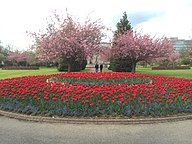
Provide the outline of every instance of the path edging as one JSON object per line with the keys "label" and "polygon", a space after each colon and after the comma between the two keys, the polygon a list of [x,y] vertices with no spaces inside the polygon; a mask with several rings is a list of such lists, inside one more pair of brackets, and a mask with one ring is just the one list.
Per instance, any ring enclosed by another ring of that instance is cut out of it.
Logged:
{"label": "path edging", "polygon": [[180,121],[190,119],[192,119],[192,115],[191,114],[182,116],[162,117],[163,118],[151,118],[137,119],[129,118],[131,119],[125,118],[90,118],[92,117],[86,118],[82,118],[74,117],[76,118],[71,117],[71,118],[52,117],[48,117],[34,116],[21,114],[0,110],[0,115],[7,117],[16,119],[21,120],[38,122],[42,122],[57,123],[61,123],[80,124],[126,124],[144,124],[161,123],[175,121]]}

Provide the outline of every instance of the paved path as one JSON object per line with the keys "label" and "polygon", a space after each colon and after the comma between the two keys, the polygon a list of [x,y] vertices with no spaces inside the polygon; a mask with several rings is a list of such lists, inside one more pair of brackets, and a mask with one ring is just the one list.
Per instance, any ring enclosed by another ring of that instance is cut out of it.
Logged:
{"label": "paved path", "polygon": [[21,121],[0,116],[0,144],[192,144],[192,120],[181,121],[177,122],[162,123],[156,124],[150,124],[128,125],[98,125],[84,124],[80,125],[76,124],[46,123],[34,122]]}

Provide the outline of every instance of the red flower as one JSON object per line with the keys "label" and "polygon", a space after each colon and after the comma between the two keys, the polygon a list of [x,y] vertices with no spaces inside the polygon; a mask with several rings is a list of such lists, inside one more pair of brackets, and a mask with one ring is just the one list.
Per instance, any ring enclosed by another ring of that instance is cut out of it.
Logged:
{"label": "red flower", "polygon": [[52,98],[53,101],[57,101],[57,98],[53,97],[55,98]]}
{"label": "red flower", "polygon": [[61,97],[61,101],[62,101],[66,98],[63,97]]}
{"label": "red flower", "polygon": [[107,103],[109,103],[111,101],[107,99],[106,102]]}
{"label": "red flower", "polygon": [[146,102],[147,105],[151,104],[149,103],[151,102]]}
{"label": "red flower", "polygon": [[93,107],[94,107],[94,103],[91,103],[90,106]]}
{"label": "red flower", "polygon": [[162,99],[165,99],[167,97],[163,96],[162,95]]}
{"label": "red flower", "polygon": [[129,103],[128,102],[124,102],[125,105]]}
{"label": "red flower", "polygon": [[49,97],[44,97],[44,100],[49,100]]}
{"label": "red flower", "polygon": [[159,99],[158,102],[161,103],[162,101],[162,99]]}

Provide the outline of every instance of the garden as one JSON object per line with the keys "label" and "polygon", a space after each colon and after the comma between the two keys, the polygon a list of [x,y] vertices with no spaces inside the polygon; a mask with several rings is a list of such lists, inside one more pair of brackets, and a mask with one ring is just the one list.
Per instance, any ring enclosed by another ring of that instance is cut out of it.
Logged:
{"label": "garden", "polygon": [[154,76],[145,74],[114,72],[97,73],[93,72],[82,73],[78,72],[72,72],[70,73],[64,73],[47,75],[33,76],[27,76],[15,78],[11,78],[0,80],[0,109],[3,110],[30,115],[51,116],[55,116],[64,117],[69,116],[82,117],[95,117],[93,116],[102,117],[127,117],[148,116],[159,117],[192,112],[192,80],[188,79],[160,76]]}
{"label": "garden", "polygon": [[[192,111],[192,91],[191,58],[191,48],[186,49],[182,55],[175,48],[171,40],[165,37],[155,37],[133,29],[128,21],[126,11],[123,17],[117,25],[117,29],[114,33],[113,39],[108,46],[103,46],[102,39],[106,37],[103,31],[105,28],[100,20],[92,22],[88,19],[83,23],[68,15],[67,18],[54,14],[53,21],[47,26],[46,31],[32,32],[28,32],[28,35],[34,39],[34,46],[31,51],[19,52],[20,51],[13,52],[2,48],[1,68],[2,66],[0,81],[0,110],[7,111],[34,116],[55,117],[116,117],[124,117],[128,118],[135,117],[162,117],[166,116],[191,113]],[[101,64],[106,63],[111,65],[106,71],[106,67],[102,72],[92,72],[94,67],[86,68],[91,60],[93,65],[97,63]],[[137,66],[142,63],[147,64],[163,66],[163,68],[158,66],[156,70],[142,69],[137,70]],[[185,69],[182,65],[182,59],[187,61]],[[180,55],[184,58],[179,60]],[[167,76],[157,76],[162,74]],[[167,67],[171,66],[171,70]],[[177,77],[185,77],[183,78],[175,78]]]}

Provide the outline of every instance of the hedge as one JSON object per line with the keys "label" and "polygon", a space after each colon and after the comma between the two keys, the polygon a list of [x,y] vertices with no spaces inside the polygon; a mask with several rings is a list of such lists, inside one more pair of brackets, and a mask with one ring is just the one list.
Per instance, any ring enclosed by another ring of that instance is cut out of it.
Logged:
{"label": "hedge", "polygon": [[152,67],[152,70],[177,70],[182,69],[180,70],[186,69],[190,69],[190,66],[173,66],[175,67],[171,66],[160,66],[156,67]]}
{"label": "hedge", "polygon": [[2,70],[39,70],[39,67],[37,66],[6,66],[2,67]]}

